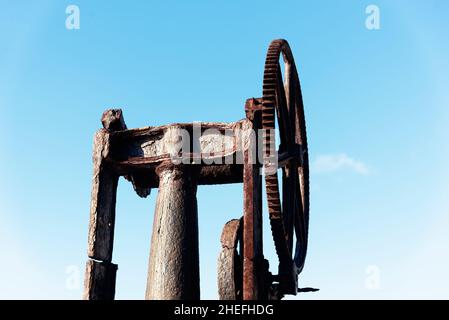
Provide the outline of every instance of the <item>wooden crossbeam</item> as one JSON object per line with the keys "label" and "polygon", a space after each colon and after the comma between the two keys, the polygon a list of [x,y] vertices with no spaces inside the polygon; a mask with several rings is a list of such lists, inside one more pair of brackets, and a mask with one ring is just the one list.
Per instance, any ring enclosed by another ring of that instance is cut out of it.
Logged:
{"label": "wooden crossbeam", "polygon": [[[236,122],[226,123],[212,123],[208,122],[194,123],[177,123],[169,125],[154,127],[149,127],[112,132],[109,137],[109,152],[105,160],[109,167],[118,175],[134,177],[134,182],[142,188],[157,188],[159,183],[158,177],[155,173],[155,168],[162,163],[174,159],[181,162],[200,166],[198,181],[199,185],[238,183],[243,182],[243,143],[242,130],[248,127],[249,120],[244,119]],[[188,135],[186,141],[181,141],[184,135]]]}

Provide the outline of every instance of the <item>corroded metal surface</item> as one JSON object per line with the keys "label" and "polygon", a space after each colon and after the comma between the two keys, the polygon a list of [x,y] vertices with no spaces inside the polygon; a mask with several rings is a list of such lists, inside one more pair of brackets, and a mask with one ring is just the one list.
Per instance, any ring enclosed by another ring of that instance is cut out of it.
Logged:
{"label": "corroded metal surface", "polygon": [[225,224],[221,237],[221,243],[222,249],[219,256],[217,267],[219,300],[242,300],[242,257],[238,251],[238,246],[242,236],[242,219],[233,219]]}
{"label": "corroded metal surface", "polygon": [[[300,85],[293,57],[287,40],[275,40],[270,44],[266,58],[263,85],[263,91],[262,126],[264,130],[264,166],[265,172],[271,172],[277,169],[275,135],[275,122],[277,118],[280,135],[280,145],[278,153],[287,152],[300,146],[301,154],[292,154],[283,165],[283,200],[281,204],[278,178],[277,174],[265,174],[267,200],[271,227],[276,250],[280,262],[279,271],[279,280],[282,293],[297,294],[297,275],[303,268],[307,247],[308,220],[309,208],[309,182],[307,144],[304,113]],[[285,67],[285,78],[283,82],[279,60],[282,55]],[[293,229],[296,235],[296,248],[293,250]],[[292,250],[296,251],[292,260]]]}
{"label": "corroded metal surface", "polygon": [[[265,299],[263,289],[260,263],[263,259],[262,217],[262,181],[260,173],[261,166],[259,161],[255,159],[256,155],[253,151],[257,150],[258,140],[257,136],[246,135],[245,139],[243,179],[243,199],[244,213],[243,220],[244,224],[243,231],[243,300],[250,300]],[[259,99],[252,99],[246,100],[245,107],[245,113],[249,121],[247,129],[256,132],[261,128],[261,109],[262,105]]]}

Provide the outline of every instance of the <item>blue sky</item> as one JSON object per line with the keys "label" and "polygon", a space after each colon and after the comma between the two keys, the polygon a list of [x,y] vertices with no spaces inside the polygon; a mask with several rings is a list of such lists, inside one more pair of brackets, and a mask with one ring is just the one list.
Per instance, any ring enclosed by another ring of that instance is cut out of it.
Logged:
{"label": "blue sky", "polygon": [[[91,161],[92,136],[101,125],[99,118],[104,109],[121,106],[129,128],[192,121],[236,121],[244,116],[243,105],[246,98],[261,95],[264,57],[271,39],[284,38],[290,42],[302,82],[312,167],[311,180],[310,247],[300,286],[320,287],[319,293],[299,295],[301,299],[449,298],[449,235],[448,164],[449,43],[448,1],[415,1],[279,1],[274,4],[268,1],[133,1],[2,1],[0,13],[0,105],[3,122],[1,126],[0,209],[0,298],[77,299],[81,297],[86,250],[92,166]],[[140,299],[144,297],[152,220],[156,189],[147,200],[138,198],[128,183],[121,181],[118,193],[114,262],[119,265],[116,297],[120,299]],[[216,266],[221,228],[227,220],[242,216],[242,185],[199,187],[200,254],[202,298],[216,298]],[[380,7],[381,30],[365,29],[365,9],[370,3]],[[80,30],[67,30],[65,9],[70,3],[80,7]],[[275,271],[276,261],[267,229],[265,251]],[[378,286],[370,286],[374,273]]]}

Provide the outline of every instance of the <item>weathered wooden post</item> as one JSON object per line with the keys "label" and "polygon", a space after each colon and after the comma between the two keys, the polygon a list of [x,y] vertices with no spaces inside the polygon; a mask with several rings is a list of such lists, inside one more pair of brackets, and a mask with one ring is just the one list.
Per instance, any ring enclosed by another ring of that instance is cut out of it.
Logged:
{"label": "weathered wooden post", "polygon": [[167,160],[157,167],[156,172],[159,177],[159,189],[154,217],[146,295],[146,299],[159,300],[191,300],[200,298],[199,262],[197,201],[196,197],[198,168],[194,165],[176,165]]}
{"label": "weathered wooden post", "polygon": [[113,300],[115,293],[115,283],[116,279],[117,265],[112,263],[113,241],[114,235],[115,215],[116,195],[119,176],[107,164],[105,160],[109,155],[110,149],[110,133],[112,132],[126,129],[126,127],[121,110],[107,110],[102,117],[103,128],[97,132],[94,139],[93,156],[94,171],[93,173],[88,244],[88,255],[89,259],[86,266],[85,281],[84,299],[95,300]]}

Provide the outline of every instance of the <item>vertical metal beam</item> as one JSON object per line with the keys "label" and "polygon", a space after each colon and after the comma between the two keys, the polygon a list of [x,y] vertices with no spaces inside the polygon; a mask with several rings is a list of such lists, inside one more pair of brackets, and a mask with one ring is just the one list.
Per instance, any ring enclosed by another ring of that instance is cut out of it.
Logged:
{"label": "vertical metal beam", "polygon": [[197,201],[196,197],[197,185],[197,170],[194,165],[175,165],[168,161],[158,166],[156,171],[159,177],[159,189],[155,211],[151,244],[146,295],[146,299],[157,300],[196,300],[200,298],[199,264],[198,229]]}
{"label": "vertical metal beam", "polygon": [[245,134],[244,141],[244,162],[243,177],[244,199],[243,248],[243,300],[254,300],[261,299],[262,292],[259,287],[263,270],[261,266],[263,261],[262,240],[262,182],[260,172],[261,167],[257,159],[257,130],[261,127],[260,113],[258,110],[259,102],[255,99],[248,99],[245,106],[246,115],[250,121],[250,127],[245,128],[249,134]]}

